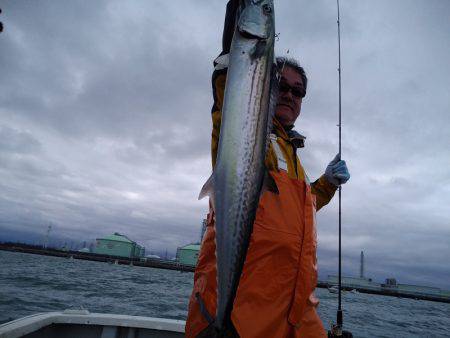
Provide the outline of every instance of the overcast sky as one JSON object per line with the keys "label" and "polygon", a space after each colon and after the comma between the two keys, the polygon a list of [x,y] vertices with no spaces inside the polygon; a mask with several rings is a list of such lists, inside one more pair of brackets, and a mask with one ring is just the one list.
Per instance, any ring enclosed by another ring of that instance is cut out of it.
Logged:
{"label": "overcast sky", "polygon": [[[220,51],[225,1],[198,0],[172,1],[50,1],[0,0],[1,20],[5,27],[0,36],[0,230],[3,234],[20,233],[24,236],[43,236],[49,223],[53,223],[52,236],[87,241],[118,231],[146,246],[147,250],[174,250],[178,246],[198,240],[201,221],[207,211],[207,200],[197,201],[199,190],[210,173],[211,83],[212,61]],[[341,0],[343,127],[343,158],[347,161],[352,177],[343,189],[343,233],[344,269],[347,274],[358,275],[360,250],[365,251],[367,276],[377,279],[394,276],[401,282],[436,285],[450,290],[450,64],[450,2],[446,0],[375,1]],[[306,147],[299,153],[310,178],[318,178],[338,150],[337,38],[335,1],[284,1],[275,1],[277,41],[276,52],[300,59],[311,81],[296,129],[307,137]],[[336,199],[318,214],[320,276],[337,270],[337,203]]]}

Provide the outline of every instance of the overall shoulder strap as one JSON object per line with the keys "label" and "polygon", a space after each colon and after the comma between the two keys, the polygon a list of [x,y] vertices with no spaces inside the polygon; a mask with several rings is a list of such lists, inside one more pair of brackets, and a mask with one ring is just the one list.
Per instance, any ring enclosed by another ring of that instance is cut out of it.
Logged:
{"label": "overall shoulder strap", "polygon": [[270,139],[272,144],[277,158],[278,164],[278,169],[284,170],[287,171],[287,162],[283,153],[277,141],[277,137],[276,134],[271,133],[270,135]]}

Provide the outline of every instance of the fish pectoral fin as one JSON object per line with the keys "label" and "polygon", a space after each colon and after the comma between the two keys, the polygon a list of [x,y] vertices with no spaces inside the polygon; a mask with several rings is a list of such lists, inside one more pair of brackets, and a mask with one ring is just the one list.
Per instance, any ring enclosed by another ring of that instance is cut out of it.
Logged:
{"label": "fish pectoral fin", "polygon": [[213,197],[214,189],[214,172],[208,179],[204,185],[203,186],[199,194],[198,199],[200,200],[207,196],[208,196],[211,198]]}
{"label": "fish pectoral fin", "polygon": [[279,190],[275,181],[269,172],[266,170],[265,172],[263,186],[261,192],[261,196],[265,191],[269,191],[276,194],[279,194]]}

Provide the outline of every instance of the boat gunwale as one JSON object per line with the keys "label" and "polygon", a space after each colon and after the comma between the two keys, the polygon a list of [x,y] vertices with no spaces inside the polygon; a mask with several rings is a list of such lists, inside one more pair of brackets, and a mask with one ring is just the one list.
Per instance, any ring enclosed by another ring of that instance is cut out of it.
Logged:
{"label": "boat gunwale", "polygon": [[47,312],[34,314],[1,324],[0,325],[0,338],[14,338],[23,336],[53,324],[95,325],[104,326],[125,327],[184,333],[185,321],[173,319],[138,316],[116,314],[92,313],[86,310],[67,310],[65,311]]}

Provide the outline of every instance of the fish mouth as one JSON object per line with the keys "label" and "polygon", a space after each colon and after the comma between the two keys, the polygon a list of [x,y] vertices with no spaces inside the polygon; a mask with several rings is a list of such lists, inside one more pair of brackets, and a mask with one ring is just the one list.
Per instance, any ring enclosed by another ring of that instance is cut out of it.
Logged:
{"label": "fish mouth", "polygon": [[245,38],[251,40],[267,40],[267,37],[256,34],[253,33],[245,30],[239,30],[239,32],[243,38]]}

